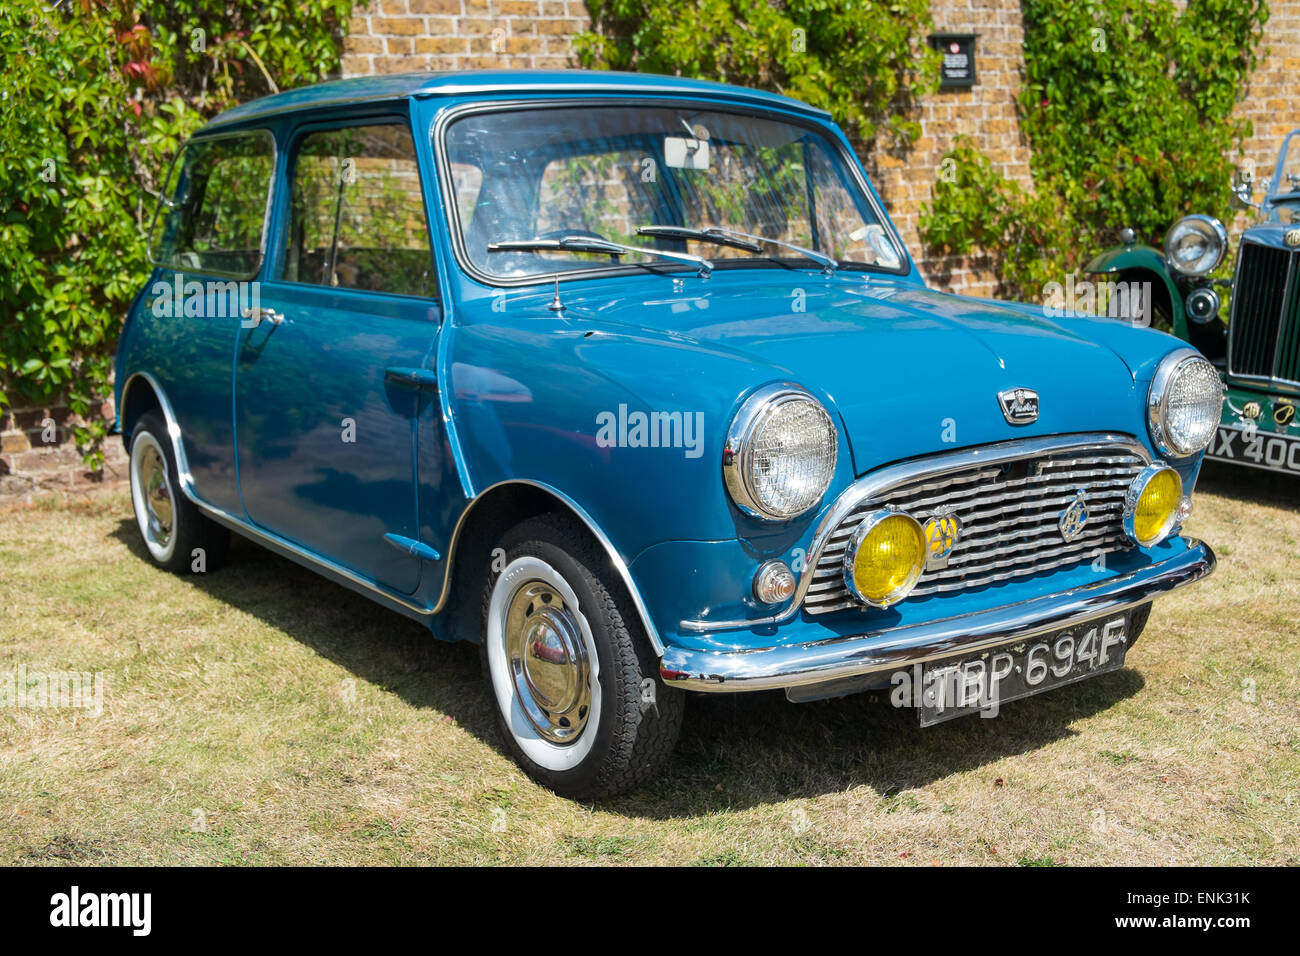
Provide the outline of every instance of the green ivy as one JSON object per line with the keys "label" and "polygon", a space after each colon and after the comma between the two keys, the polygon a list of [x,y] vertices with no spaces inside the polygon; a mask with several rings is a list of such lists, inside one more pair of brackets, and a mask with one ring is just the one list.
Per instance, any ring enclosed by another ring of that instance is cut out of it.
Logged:
{"label": "green ivy", "polygon": [[999,294],[1032,301],[1041,298],[1043,285],[1073,272],[1103,247],[1114,244],[1120,228],[1133,227],[1142,241],[1159,245],[1166,229],[1183,214],[1198,212],[1230,218],[1233,165],[1252,126],[1232,114],[1254,68],[1269,9],[1263,0],[1189,0],[1181,15],[1172,0],[1023,0],[1025,82],[1020,98],[1021,127],[1031,147],[1032,190],[1005,179],[968,139],[957,139],[935,187],[933,201],[921,212],[920,231],[931,255],[976,255],[998,275]]}
{"label": "green ivy", "polygon": [[938,87],[938,56],[924,42],[931,25],[928,0],[691,0],[669,4],[651,0],[587,0],[594,30],[577,37],[577,53],[584,66],[704,78],[780,92],[826,110],[861,143],[886,133],[887,145],[906,147],[921,134],[915,118],[918,98]]}
{"label": "green ivy", "polygon": [[147,277],[145,238],[162,175],[181,142],[210,116],[235,103],[273,91],[314,82],[337,69],[350,0],[302,4],[289,0],[70,0],[57,8],[42,0],[6,0],[0,10],[0,407],[66,401],[88,424],[75,435],[89,465],[99,467],[106,425],[92,409],[106,395],[117,335],[128,303]]}

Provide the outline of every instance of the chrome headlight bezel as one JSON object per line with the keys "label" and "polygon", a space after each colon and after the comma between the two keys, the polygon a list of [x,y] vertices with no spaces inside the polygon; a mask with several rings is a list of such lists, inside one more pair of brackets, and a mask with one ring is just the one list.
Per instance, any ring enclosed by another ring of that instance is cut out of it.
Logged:
{"label": "chrome headlight bezel", "polygon": [[[832,481],[838,460],[838,439],[833,420],[824,405],[806,389],[792,384],[773,384],[758,389],[741,404],[728,429],[722,462],[724,481],[734,503],[745,515],[765,521],[790,521],[816,507],[823,499]],[[804,403],[815,409],[823,420],[830,445],[830,462],[822,487],[804,508],[789,512],[778,511],[765,504],[754,480],[753,467],[755,436],[777,410],[792,402]]]}
{"label": "chrome headlight bezel", "polygon": [[[1181,477],[1176,470],[1163,463],[1153,463],[1145,468],[1135,477],[1126,490],[1122,512],[1122,523],[1125,534],[1132,542],[1143,548],[1151,548],[1165,540],[1181,525],[1185,512],[1190,511],[1190,502],[1186,495],[1182,494],[1183,486]],[[1135,523],[1137,508],[1143,493],[1156,477],[1166,472],[1171,473],[1178,482],[1180,493],[1180,505],[1173,509],[1155,536],[1146,540],[1140,539],[1136,532]]]}
{"label": "chrome headlight bezel", "polygon": [[[886,508],[869,513],[857,526],[846,543],[842,565],[842,571],[846,587],[850,594],[865,605],[879,609],[887,609],[906,599],[917,584],[926,567],[928,548],[923,527],[910,513]],[[903,519],[910,523],[922,543],[919,561],[915,563],[902,583],[887,595],[879,599],[873,599],[862,593],[857,584],[855,570],[860,549],[867,536],[887,519]]]}
{"label": "chrome headlight bezel", "polygon": [[[1212,441],[1219,422],[1224,390],[1218,371],[1200,352],[1186,347],[1172,352],[1161,361],[1152,379],[1147,398],[1147,413],[1150,435],[1158,451],[1167,458],[1189,458],[1204,451]],[[1178,376],[1197,363],[1206,366],[1217,385],[1215,403],[1216,409],[1205,441],[1199,445],[1180,443],[1170,428],[1168,420],[1168,398],[1171,387]]]}
{"label": "chrome headlight bezel", "polygon": [[[1191,277],[1201,277],[1209,274],[1221,264],[1228,249],[1228,237],[1226,229],[1220,220],[1211,216],[1199,214],[1182,217],[1166,233],[1164,245],[1165,261],[1170,268],[1183,275]],[[1210,248],[1214,250],[1212,260],[1204,255],[1196,261],[1201,264],[1193,268],[1187,268],[1185,263],[1176,260],[1173,254],[1175,239],[1190,232],[1197,232],[1210,243]]]}

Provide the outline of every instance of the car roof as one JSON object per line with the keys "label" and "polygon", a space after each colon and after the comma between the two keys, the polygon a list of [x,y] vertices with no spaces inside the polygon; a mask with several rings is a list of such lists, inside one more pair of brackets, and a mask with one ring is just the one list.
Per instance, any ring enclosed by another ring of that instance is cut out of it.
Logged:
{"label": "car roof", "polygon": [[568,70],[484,70],[448,72],[421,72],[358,77],[320,83],[258,98],[223,112],[207,124],[204,131],[244,123],[287,112],[416,97],[566,93],[632,93],[682,95],[706,95],[828,118],[829,113],[786,96],[714,82],[653,74],[606,71]]}

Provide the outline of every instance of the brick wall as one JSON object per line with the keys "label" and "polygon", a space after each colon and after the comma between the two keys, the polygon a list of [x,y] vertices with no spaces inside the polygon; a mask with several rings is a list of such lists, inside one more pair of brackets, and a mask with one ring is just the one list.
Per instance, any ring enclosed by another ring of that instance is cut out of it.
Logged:
{"label": "brick wall", "polygon": [[373,0],[356,8],[345,43],[342,68],[345,76],[418,70],[447,71],[493,68],[562,68],[574,66],[572,38],[591,24],[585,4],[579,0]]}
{"label": "brick wall", "polygon": [[[1266,54],[1260,61],[1237,108],[1237,115],[1252,121],[1255,134],[1244,143],[1245,163],[1253,164],[1257,182],[1271,177],[1280,143],[1285,134],[1300,126],[1300,0],[1270,0],[1271,17],[1265,29]],[[1230,230],[1233,240],[1251,219],[1244,213],[1237,217]]]}
{"label": "brick wall", "polygon": [[968,135],[1003,176],[1030,186],[1029,150],[1022,137],[1017,110],[1017,100],[1021,87],[1023,29],[1019,0],[934,0],[930,7],[936,33],[976,33],[976,86],[938,91],[920,104],[921,136],[905,156],[878,155],[863,158],[905,242],[930,284],[938,289],[990,297],[996,284],[993,275],[973,260],[957,257],[934,260],[924,258],[919,231],[919,211],[931,200],[934,183],[938,180],[942,158],[958,135]]}
{"label": "brick wall", "polygon": [[[31,502],[34,498],[51,495],[69,497],[106,489],[125,490],[127,486],[126,458],[120,439],[111,435],[104,440],[105,466],[101,472],[92,472],[87,469],[73,439],[73,428],[83,422],[65,406],[7,409],[0,417],[0,502]],[[112,402],[105,402],[99,412],[111,421],[113,416]]]}

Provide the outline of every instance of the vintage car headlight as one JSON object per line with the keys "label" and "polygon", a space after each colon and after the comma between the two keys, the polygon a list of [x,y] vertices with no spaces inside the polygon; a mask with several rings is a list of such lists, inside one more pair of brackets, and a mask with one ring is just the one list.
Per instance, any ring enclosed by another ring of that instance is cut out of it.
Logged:
{"label": "vintage car headlight", "polygon": [[845,581],[850,591],[870,606],[882,608],[888,607],[904,599],[915,585],[925,567],[928,548],[924,531],[916,519],[903,512],[880,510],[868,515],[855,529],[846,547],[844,562]]}
{"label": "vintage car headlight", "polygon": [[830,415],[812,395],[796,386],[778,385],[761,388],[742,404],[729,429],[723,457],[723,471],[727,487],[738,508],[752,516],[772,520],[789,520],[807,511],[819,502],[831,483],[837,459],[837,436]]}
{"label": "vintage car headlight", "polygon": [[1202,215],[1190,215],[1178,221],[1167,233],[1165,243],[1166,260],[1172,268],[1188,276],[1203,276],[1214,270],[1222,261],[1227,249],[1228,241],[1226,230],[1218,218]]}
{"label": "vintage car headlight", "polygon": [[1223,396],[1223,384],[1215,367],[1199,353],[1189,349],[1181,349],[1166,357],[1158,367],[1149,390],[1148,401],[1149,428],[1154,442],[1162,454],[1183,457],[1199,452],[1208,446],[1220,421]]}
{"label": "vintage car headlight", "polygon": [[1151,547],[1165,538],[1178,523],[1184,507],[1183,485],[1178,473],[1166,465],[1157,464],[1146,467],[1132,482],[1126,492],[1123,510],[1123,526],[1128,537],[1142,547]]}

